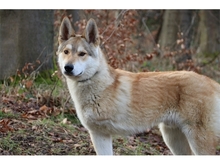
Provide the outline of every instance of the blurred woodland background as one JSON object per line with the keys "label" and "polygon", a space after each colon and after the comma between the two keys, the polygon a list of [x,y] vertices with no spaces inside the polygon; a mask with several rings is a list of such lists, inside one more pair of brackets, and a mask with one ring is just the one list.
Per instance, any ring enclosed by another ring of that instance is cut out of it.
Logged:
{"label": "blurred woodland background", "polygon": [[87,20],[91,17],[95,19],[99,28],[100,36],[102,41],[101,46],[111,66],[136,72],[141,71],[189,70],[192,70],[210,77],[219,82],[220,78],[220,10],[0,10],[0,80],[4,80],[13,75],[24,72],[25,68],[32,67],[36,74],[41,70],[57,70],[56,63],[56,56],[58,31],[62,18],[66,15],[71,19],[77,33],[81,33],[85,27]]}
{"label": "blurred woodland background", "polygon": [[[220,10],[0,10],[0,155],[94,155],[95,152],[88,133],[78,120],[77,115],[68,91],[57,66],[57,57],[56,53],[58,45],[58,31],[63,17],[68,16],[72,21],[75,31],[81,35],[89,18],[95,18],[99,29],[101,41],[101,47],[110,65],[115,68],[119,68],[135,72],[144,71],[158,71],[191,70],[209,76],[220,83]],[[171,153],[164,143],[160,133],[157,128],[153,128],[142,133],[125,137],[114,137],[113,142],[114,155],[170,155]],[[218,144],[216,154],[220,155],[220,147]]]}

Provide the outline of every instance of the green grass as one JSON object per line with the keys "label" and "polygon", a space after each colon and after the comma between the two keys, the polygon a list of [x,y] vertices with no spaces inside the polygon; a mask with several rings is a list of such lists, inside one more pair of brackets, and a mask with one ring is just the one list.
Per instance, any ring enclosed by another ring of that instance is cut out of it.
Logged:
{"label": "green grass", "polygon": [[146,141],[141,141],[139,137],[128,136],[128,137],[115,136],[113,139],[113,141],[114,153],[117,155],[161,155],[162,153],[157,149],[149,143]]}
{"label": "green grass", "polygon": [[16,118],[19,116],[17,114],[10,112],[6,112],[8,113],[2,112],[0,109],[0,119],[9,118]]}
{"label": "green grass", "polygon": [[13,140],[11,138],[11,133],[10,133],[6,136],[1,138],[0,141],[0,147],[1,149],[9,152],[20,153],[19,144]]}

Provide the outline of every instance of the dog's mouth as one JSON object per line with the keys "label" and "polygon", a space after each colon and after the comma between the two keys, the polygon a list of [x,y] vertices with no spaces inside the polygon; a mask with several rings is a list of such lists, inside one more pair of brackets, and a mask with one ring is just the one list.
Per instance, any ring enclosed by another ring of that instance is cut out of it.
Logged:
{"label": "dog's mouth", "polygon": [[83,71],[81,72],[77,75],[74,76],[78,77],[81,76],[83,73]]}
{"label": "dog's mouth", "polygon": [[65,75],[70,76],[78,77],[82,75],[83,74],[83,70],[82,72],[78,73],[80,74],[74,75],[74,73],[70,72],[64,72]]}

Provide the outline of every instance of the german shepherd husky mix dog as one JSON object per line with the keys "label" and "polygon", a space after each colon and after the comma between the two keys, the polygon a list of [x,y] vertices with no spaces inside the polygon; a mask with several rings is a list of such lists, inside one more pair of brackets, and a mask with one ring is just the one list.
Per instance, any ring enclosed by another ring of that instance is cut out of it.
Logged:
{"label": "german shepherd husky mix dog", "polygon": [[78,117],[83,125],[89,132],[95,150],[98,155],[113,155],[112,140],[112,135],[126,135],[140,133],[158,124],[164,140],[173,154],[204,154],[206,155],[215,154],[220,134],[220,85],[216,82],[205,76],[188,71],[153,72],[137,73],[133,73],[118,69],[114,69],[108,65],[104,55],[99,46],[100,40],[96,23],[92,18],[88,21],[83,35],[76,34],[69,19],[65,17],[61,24],[59,32],[59,45],[57,53],[58,57],[58,62],[62,73],[66,79],[69,91],[74,103]]}

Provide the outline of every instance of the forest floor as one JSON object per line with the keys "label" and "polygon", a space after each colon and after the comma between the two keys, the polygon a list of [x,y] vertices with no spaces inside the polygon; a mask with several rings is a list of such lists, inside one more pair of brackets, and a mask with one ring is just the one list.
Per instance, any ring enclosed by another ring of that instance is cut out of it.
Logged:
{"label": "forest floor", "polygon": [[[76,116],[76,114],[69,97],[63,97],[69,95],[65,92],[56,97],[51,97],[51,92],[48,96],[46,90],[39,91],[35,90],[24,90],[13,88],[4,88],[0,86],[0,151],[0,155],[96,155],[88,133],[86,129],[82,126]],[[113,137],[113,149],[115,155],[171,155],[171,153],[164,143],[160,134],[157,128],[155,128],[142,133],[125,137],[117,136]],[[219,146],[216,154],[220,154],[220,150]]]}

